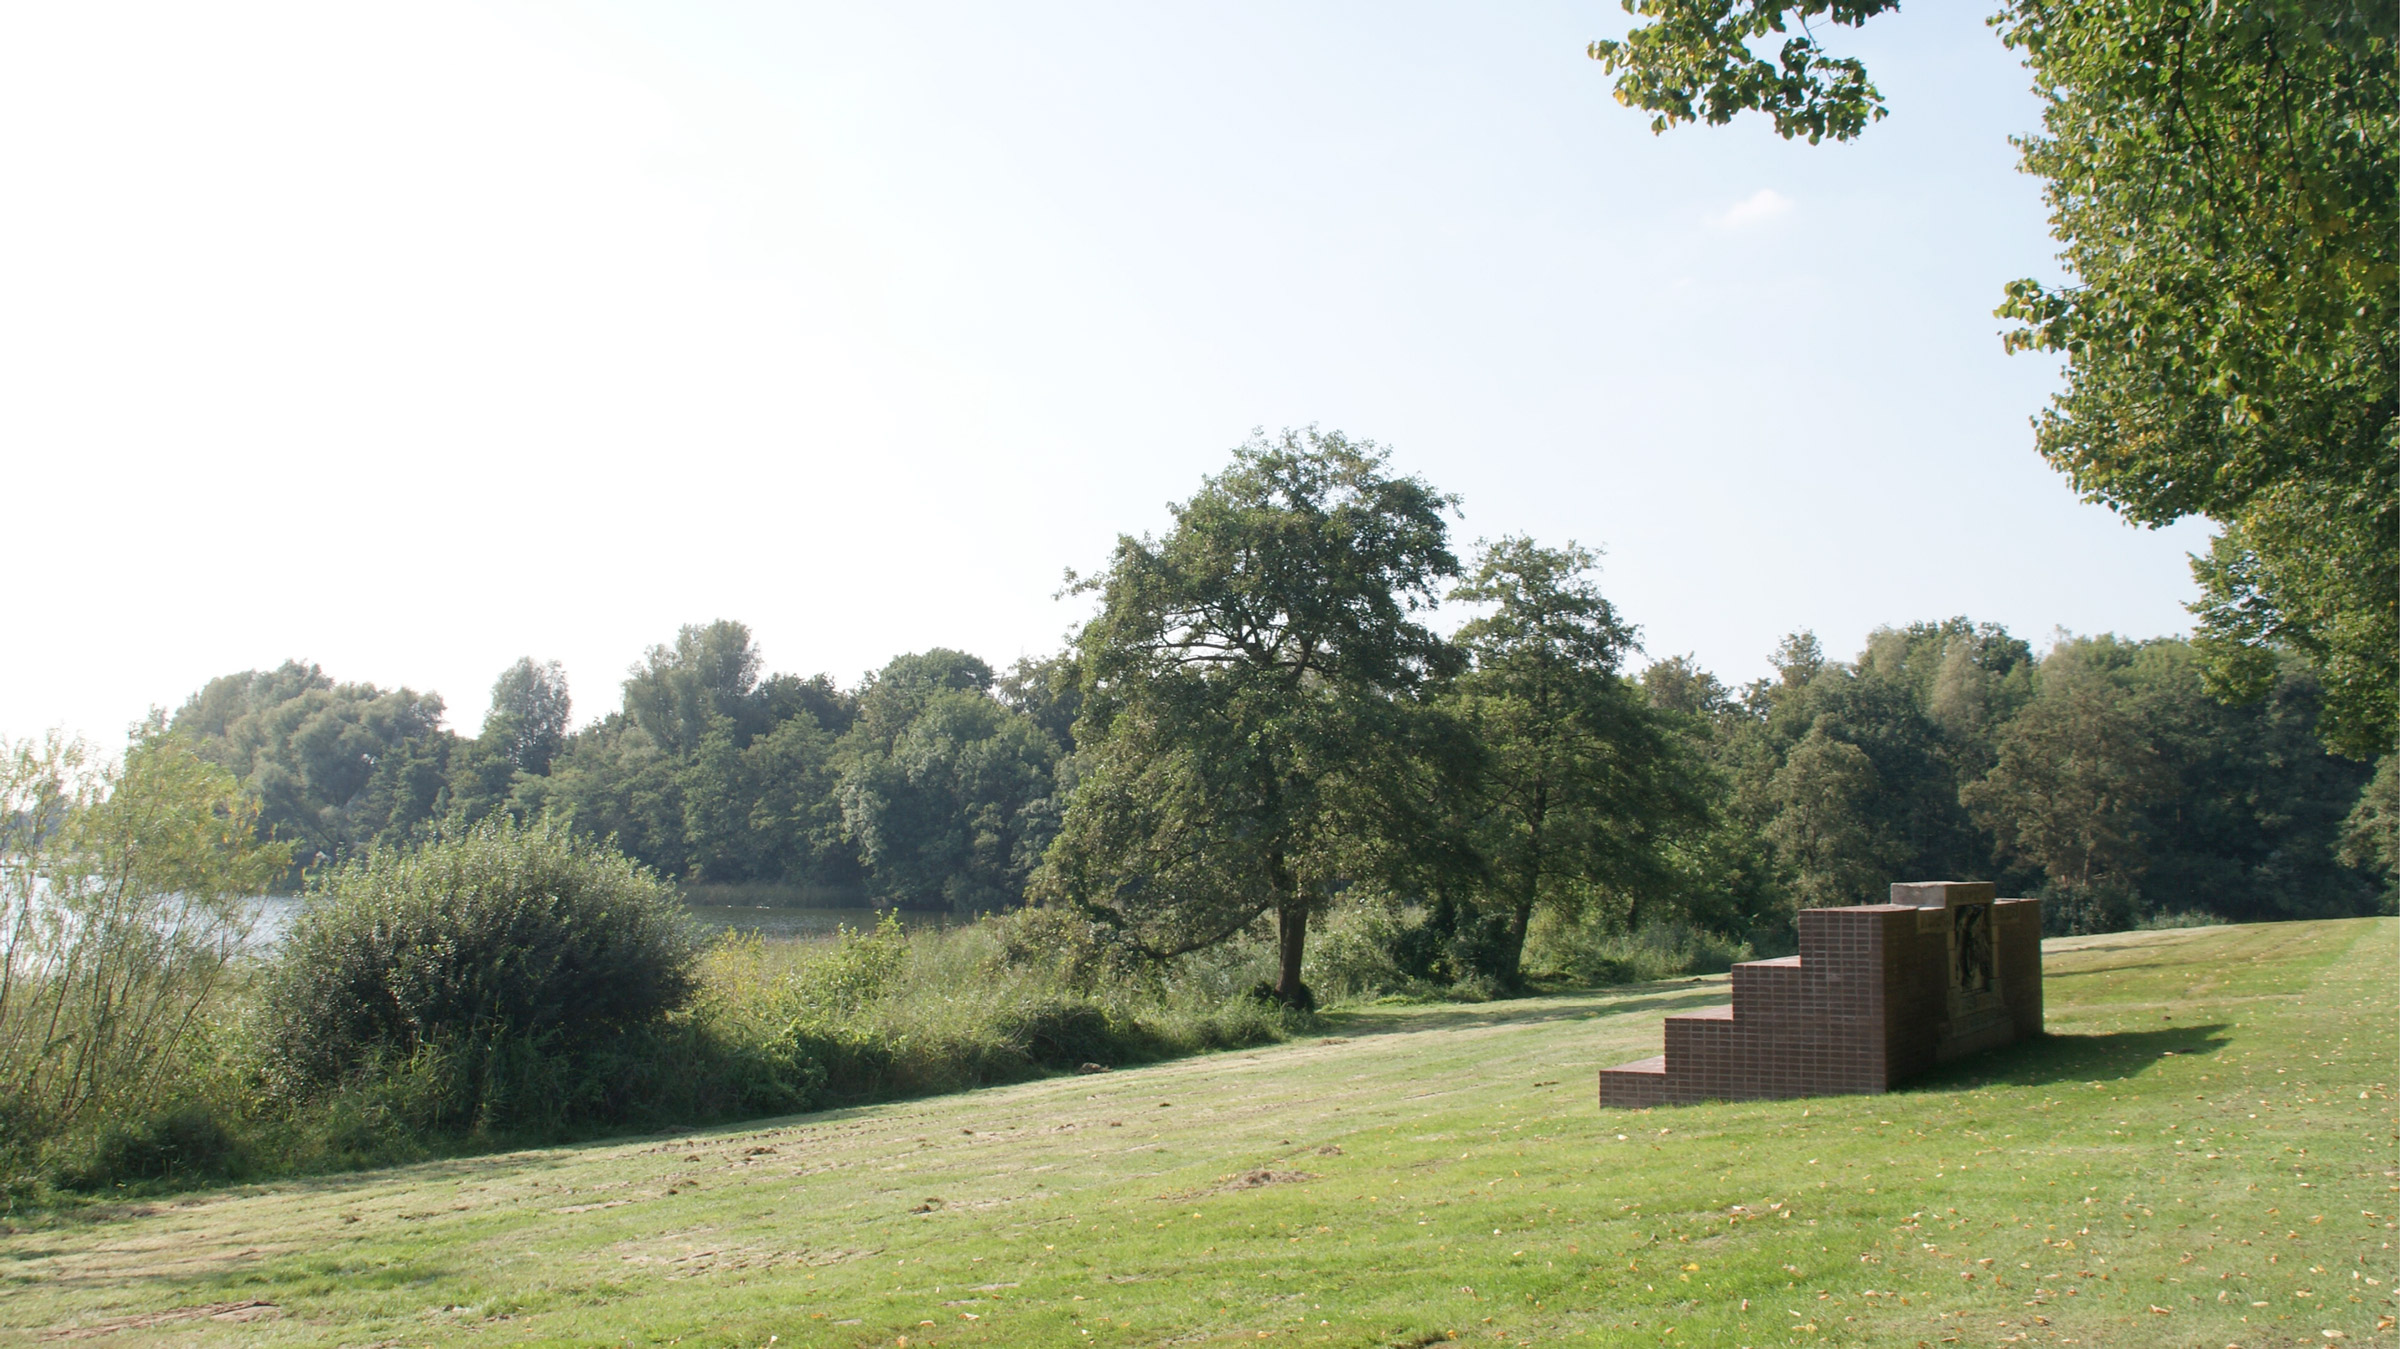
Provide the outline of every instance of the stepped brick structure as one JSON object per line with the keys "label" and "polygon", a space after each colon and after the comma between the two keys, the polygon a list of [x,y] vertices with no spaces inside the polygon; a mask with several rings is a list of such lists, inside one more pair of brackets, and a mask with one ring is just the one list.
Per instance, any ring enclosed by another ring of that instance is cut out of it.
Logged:
{"label": "stepped brick structure", "polygon": [[1603,1107],[1635,1108],[1714,1099],[1763,1099],[1886,1091],[1908,1076],[1962,1055],[2042,1033],[2040,900],[1998,899],[1992,883],[1945,881],[1893,884],[1891,903],[1804,911],[1799,916],[1800,955],[1733,966],[1731,1005],[1665,1018],[1665,1054],[1601,1071],[1598,1091]]}

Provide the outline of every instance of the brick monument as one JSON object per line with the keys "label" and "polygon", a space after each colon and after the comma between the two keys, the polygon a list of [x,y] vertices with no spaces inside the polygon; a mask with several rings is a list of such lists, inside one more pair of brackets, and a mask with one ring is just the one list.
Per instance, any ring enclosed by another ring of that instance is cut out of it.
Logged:
{"label": "brick monument", "polygon": [[1759,1099],[1883,1092],[1915,1073],[1969,1053],[2042,1033],[2040,900],[1998,898],[1991,882],[1894,883],[1890,903],[1803,911],[1798,916],[1800,955],[1734,965],[1731,1005],[1666,1018],[1664,1055],[1600,1071],[1599,1092],[1603,1107],[1635,1108],[1713,1099]]}

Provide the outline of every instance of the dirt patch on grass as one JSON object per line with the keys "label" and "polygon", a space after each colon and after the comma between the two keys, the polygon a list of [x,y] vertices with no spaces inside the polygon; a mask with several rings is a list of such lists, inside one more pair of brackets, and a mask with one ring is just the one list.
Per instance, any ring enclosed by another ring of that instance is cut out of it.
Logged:
{"label": "dirt patch on grass", "polygon": [[624,1264],[656,1267],[669,1279],[701,1277],[734,1272],[800,1266],[826,1266],[845,1262],[866,1253],[847,1249],[822,1251],[742,1244],[729,1244],[720,1246],[699,1246],[679,1252],[651,1251],[624,1254],[620,1258]]}
{"label": "dirt patch on grass", "polygon": [[610,1249],[623,1264],[655,1267],[668,1278],[685,1278],[730,1272],[791,1267],[827,1267],[878,1254],[885,1248],[864,1249],[840,1246],[823,1247],[768,1245],[747,1242],[712,1225],[616,1243]]}
{"label": "dirt patch on grass", "polygon": [[68,1340],[90,1338],[184,1321],[209,1320],[230,1323],[242,1323],[274,1318],[282,1314],[273,1302],[254,1300],[194,1306],[110,1319],[85,1325],[55,1328],[41,1334],[44,1340]]}
{"label": "dirt patch on grass", "polygon": [[1213,1185],[1158,1194],[1155,1198],[1162,1202],[1182,1204],[1213,1195],[1251,1191],[1275,1185],[1302,1183],[1319,1179],[1318,1173],[1295,1170],[1283,1170],[1261,1167],[1222,1177]]}
{"label": "dirt patch on grass", "polygon": [[1264,1168],[1260,1168],[1239,1174],[1222,1183],[1218,1188],[1222,1192],[1253,1190],[1276,1184],[1299,1183],[1317,1179],[1317,1174],[1303,1171],[1280,1171]]}
{"label": "dirt patch on grass", "polygon": [[120,1283],[132,1279],[179,1279],[214,1275],[227,1266],[279,1256],[290,1250],[290,1243],[243,1244],[238,1234],[221,1234],[203,1230],[147,1233],[136,1239],[111,1242],[80,1250],[65,1250],[27,1263],[23,1271],[37,1280],[53,1281],[62,1286],[85,1286]]}

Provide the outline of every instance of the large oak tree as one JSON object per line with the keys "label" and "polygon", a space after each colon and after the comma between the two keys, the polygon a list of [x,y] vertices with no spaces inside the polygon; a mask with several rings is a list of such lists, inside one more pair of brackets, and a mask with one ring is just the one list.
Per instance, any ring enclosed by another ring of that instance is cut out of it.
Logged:
{"label": "large oak tree", "polygon": [[1418,620],[1458,568],[1446,532],[1453,501],[1416,477],[1395,475],[1379,446],[1314,429],[1251,438],[1175,515],[1163,538],[1121,537],[1106,571],[1081,586],[1100,595],[1100,610],[1078,637],[1084,701],[1076,730],[1085,772],[1036,887],[1043,899],[1080,906],[1156,957],[1202,948],[1272,915],[1281,945],[1277,997],[1293,1005],[1309,1001],[1301,975],[1308,920],[1344,885],[1420,854],[1437,840],[1438,723],[1417,694],[1456,663],[1455,651]]}

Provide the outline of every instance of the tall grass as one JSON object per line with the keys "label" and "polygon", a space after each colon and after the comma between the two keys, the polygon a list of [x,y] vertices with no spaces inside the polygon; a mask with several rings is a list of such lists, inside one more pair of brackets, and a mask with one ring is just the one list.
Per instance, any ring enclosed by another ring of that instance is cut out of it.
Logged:
{"label": "tall grass", "polygon": [[692,970],[692,996],[673,1012],[563,1055],[521,1038],[470,1043],[436,1038],[361,1057],[339,1078],[297,1095],[279,1065],[281,1031],[261,1010],[277,972],[256,963],[234,968],[179,1049],[174,1089],[127,1101],[105,1121],[55,1137],[40,1155],[15,1159],[17,1199],[47,1192],[166,1189],[213,1181],[328,1172],[515,1146],[701,1125],[1009,1082],[1057,1072],[1089,1071],[1283,1039],[1305,1018],[1247,994],[1266,952],[1227,949],[1144,971],[1100,968],[1068,946],[1027,940],[1011,917],[948,929],[904,929],[896,919],[824,939],[775,941],[729,933],[710,941]]}
{"label": "tall grass", "polygon": [[828,941],[775,941],[727,933],[708,946],[695,971],[696,993],[681,1010],[573,1060],[517,1064],[530,1109],[488,1114],[476,1127],[444,1129],[435,1103],[450,1093],[453,1067],[434,1053],[381,1063],[282,1119],[261,1121],[269,1169],[308,1171],[381,1163],[441,1152],[702,1124],[997,1084],[1059,1071],[1086,1071],[1278,1040],[1296,1027],[1293,1013],[1233,991],[1220,962],[1194,962],[1139,978],[1093,982],[1067,953],[1029,961],[1001,918],[951,930],[908,930],[891,917],[872,929],[845,929]]}
{"label": "tall grass", "polygon": [[1385,1000],[1432,1000],[1449,996],[1449,986],[1411,976],[1394,957],[1411,922],[1402,906],[1377,898],[1340,902],[1316,922],[1304,969],[1304,979],[1325,1007]]}
{"label": "tall grass", "polygon": [[747,1025],[784,1025],[791,1044],[823,1072],[815,1091],[823,1100],[844,1102],[954,1090],[1032,1076],[1045,1071],[1108,1067],[1279,1039],[1293,1027],[1290,1014],[1243,994],[1218,961],[1191,961],[1164,970],[1094,979],[1067,953],[1032,959],[1009,938],[1007,918],[961,928],[908,933],[889,918],[872,931],[846,931],[829,944],[776,947],[738,939],[720,943],[715,959],[754,970],[716,1015],[737,1017]]}
{"label": "tall grass", "polygon": [[2221,925],[2228,920],[2206,910],[2188,909],[2155,913],[2134,924],[2132,930],[2139,931],[2171,930]]}
{"label": "tall grass", "polygon": [[1650,981],[1689,975],[1723,973],[1734,964],[1755,958],[1751,944],[1682,923],[1652,924],[1633,931],[1609,930],[1544,914],[1529,928],[1525,961],[1529,973],[1591,986]]}
{"label": "tall grass", "polygon": [[[1720,972],[1754,956],[1752,944],[1682,923],[1650,924],[1634,931],[1615,927],[1595,916],[1573,917],[1546,910],[1537,915],[1528,932],[1522,966],[1525,979],[1536,987],[1564,985],[1593,987]],[[1308,956],[1307,979],[1325,1004],[1429,1000],[1481,1001],[1525,990],[1502,988],[1472,972],[1450,983],[1411,975],[1398,957],[1422,914],[1380,899],[1370,898],[1338,906],[1322,920]]]}
{"label": "tall grass", "polygon": [[[726,932],[701,944],[664,884],[608,848],[540,824],[492,823],[404,851],[383,849],[321,878],[284,944],[262,955],[241,955],[238,891],[281,872],[276,855],[223,855],[224,840],[248,835],[230,786],[164,741],[98,789],[59,805],[34,796],[11,814],[19,855],[71,859],[42,874],[85,918],[43,927],[21,892],[0,987],[0,1067],[12,1073],[0,1185],[19,1197],[47,1186],[90,1191],[329,1171],[461,1152],[745,1119],[1125,1065],[1284,1038],[1308,1019],[1256,994],[1276,966],[1271,942],[1246,936],[1163,965],[1144,961],[1070,914],[1035,909],[946,928],[906,928],[897,915],[823,939],[777,940]],[[1726,968],[1749,948],[1685,927],[1617,933],[1546,917],[1535,925],[1525,967],[1536,976],[1596,985]],[[1487,997],[1501,990],[1409,977],[1393,957],[1422,915],[1391,904],[1357,903],[1327,917],[1311,950],[1307,978],[1328,1000]],[[16,760],[22,795],[68,779],[65,759],[26,752]],[[88,1025],[81,1041],[33,1032],[51,1025]],[[182,814],[142,806],[143,800],[183,802]]]}
{"label": "tall grass", "polygon": [[121,761],[103,762],[81,743],[54,735],[40,742],[0,743],[0,1146],[0,1182],[41,1165],[60,1139],[98,1131],[187,1095],[184,1059],[248,934],[249,903],[289,865],[289,847],[256,843],[248,804],[228,772],[199,758],[188,744],[153,725],[136,733]]}

